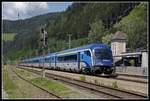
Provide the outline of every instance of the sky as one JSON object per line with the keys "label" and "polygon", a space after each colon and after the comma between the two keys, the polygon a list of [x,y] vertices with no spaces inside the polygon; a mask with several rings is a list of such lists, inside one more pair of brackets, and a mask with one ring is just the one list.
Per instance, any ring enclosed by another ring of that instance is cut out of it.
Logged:
{"label": "sky", "polygon": [[15,20],[21,19],[25,19],[35,16],[44,14],[52,12],[58,12],[65,11],[68,7],[69,6],[73,3],[71,2],[2,2],[2,19]]}

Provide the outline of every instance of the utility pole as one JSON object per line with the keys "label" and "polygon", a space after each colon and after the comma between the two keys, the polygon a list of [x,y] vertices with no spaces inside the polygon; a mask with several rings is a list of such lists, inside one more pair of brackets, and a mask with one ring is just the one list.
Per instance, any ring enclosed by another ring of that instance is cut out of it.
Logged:
{"label": "utility pole", "polygon": [[47,32],[45,30],[45,26],[41,29],[42,35],[42,40],[41,40],[43,43],[42,47],[43,53],[43,59],[42,63],[43,61],[42,72],[42,76],[44,79],[45,75],[45,69],[44,65],[45,59],[44,60],[45,53],[45,49],[47,46]]}
{"label": "utility pole", "polygon": [[[20,18],[19,14],[19,10],[17,8],[18,12],[18,22],[19,20],[19,16]],[[15,64],[19,64],[20,58],[17,59],[19,59]],[[19,22],[19,26],[21,26],[21,22]],[[17,32],[19,33],[19,29]],[[14,66],[16,67],[18,65]],[[17,45],[13,45],[15,46]],[[16,48],[17,47],[15,47],[15,48]]]}
{"label": "utility pole", "polygon": [[69,46],[69,50],[71,47],[71,34],[68,34],[69,38],[69,44],[68,42]]}

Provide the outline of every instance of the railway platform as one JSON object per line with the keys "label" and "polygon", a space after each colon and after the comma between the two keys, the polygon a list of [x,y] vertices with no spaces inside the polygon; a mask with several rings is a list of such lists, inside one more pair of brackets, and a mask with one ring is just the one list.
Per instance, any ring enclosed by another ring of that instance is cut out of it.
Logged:
{"label": "railway platform", "polygon": [[120,74],[118,73],[123,74],[135,75],[148,76],[148,68],[137,67],[131,66],[119,66],[117,67],[116,68],[116,73]]}

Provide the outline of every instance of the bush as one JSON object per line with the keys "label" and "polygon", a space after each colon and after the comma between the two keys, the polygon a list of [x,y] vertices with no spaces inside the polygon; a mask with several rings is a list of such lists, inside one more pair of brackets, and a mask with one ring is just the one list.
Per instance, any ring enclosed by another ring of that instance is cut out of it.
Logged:
{"label": "bush", "polygon": [[129,63],[132,65],[130,66],[134,66],[135,65],[135,61],[134,60],[130,60]]}
{"label": "bush", "polygon": [[118,87],[117,81],[116,81],[112,83],[112,88],[117,89]]}
{"label": "bush", "polygon": [[86,80],[85,76],[80,76],[80,80],[82,81],[86,81]]}
{"label": "bush", "polygon": [[96,79],[94,80],[95,84],[98,84],[98,80]]}

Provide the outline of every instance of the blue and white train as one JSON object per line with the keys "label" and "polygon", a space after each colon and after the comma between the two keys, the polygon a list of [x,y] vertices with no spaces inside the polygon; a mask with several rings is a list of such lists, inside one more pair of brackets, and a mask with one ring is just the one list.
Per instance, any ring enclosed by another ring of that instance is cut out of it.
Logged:
{"label": "blue and white train", "polygon": [[85,73],[100,74],[104,73],[105,74],[110,74],[114,73],[114,69],[113,62],[112,52],[109,46],[108,46],[104,44],[88,44],[90,45],[86,45],[79,47],[62,51],[54,53],[51,53],[44,56],[41,56],[29,59],[23,60],[21,61],[20,65],[37,67],[41,67],[44,65],[45,68],[53,69],[62,70],[72,71]]}

